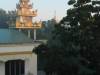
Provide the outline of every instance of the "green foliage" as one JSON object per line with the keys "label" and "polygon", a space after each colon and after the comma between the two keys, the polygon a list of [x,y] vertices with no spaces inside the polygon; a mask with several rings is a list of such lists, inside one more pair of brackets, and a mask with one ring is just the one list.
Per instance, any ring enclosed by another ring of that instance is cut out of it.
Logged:
{"label": "green foliage", "polygon": [[74,4],[76,1],[75,0],[71,0],[67,3],[70,5]]}
{"label": "green foliage", "polygon": [[45,58],[44,70],[48,73],[54,73],[58,75],[100,75],[100,71],[99,73],[100,67],[100,35],[99,37],[100,33],[100,7],[99,3],[95,1],[95,3],[94,3],[90,0],[74,0],[77,2],[70,2],[73,0],[70,0],[69,5],[73,5],[73,8],[67,10],[67,16],[62,19],[59,24],[56,25],[51,37],[47,43],[48,50],[47,51],[44,55],[46,55]]}
{"label": "green foliage", "polygon": [[93,5],[98,4],[100,4],[100,1],[92,1],[92,3]]}
{"label": "green foliage", "polygon": [[17,17],[16,11],[8,11],[8,17],[9,19],[7,23],[8,23],[9,27],[15,27],[16,25],[16,15]]}
{"label": "green foliage", "polygon": [[2,9],[0,9],[0,28],[7,28],[8,27],[7,20],[8,22],[8,17],[6,11]]}
{"label": "green foliage", "polygon": [[54,30],[54,25],[55,27],[56,21],[52,19],[51,20],[45,21],[42,22],[42,28],[38,30],[37,31],[37,38],[40,39],[49,39],[49,37],[50,37],[53,30]]}
{"label": "green foliage", "polygon": [[15,27],[15,22],[16,24],[15,20],[16,22],[16,11],[8,11],[8,12],[2,9],[0,9],[0,28],[4,28],[13,27],[11,26]]}
{"label": "green foliage", "polygon": [[37,65],[38,63],[37,67],[38,65],[38,70],[44,70],[45,62],[46,62],[45,58],[46,60],[46,53],[48,49],[47,45],[43,44],[40,45],[33,50],[34,53],[38,54],[38,55],[37,59],[38,57],[37,62],[38,60]]}

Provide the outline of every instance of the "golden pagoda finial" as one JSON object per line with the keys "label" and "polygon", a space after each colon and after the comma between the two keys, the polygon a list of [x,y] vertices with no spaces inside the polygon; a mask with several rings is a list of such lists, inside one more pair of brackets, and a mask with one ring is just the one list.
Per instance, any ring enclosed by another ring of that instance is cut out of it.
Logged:
{"label": "golden pagoda finial", "polygon": [[29,0],[20,0],[18,4],[16,5],[17,11],[16,25],[16,28],[35,28],[33,29],[37,28],[41,28],[40,22],[39,24],[38,22],[36,26],[36,23],[34,27],[34,24],[32,21],[34,16],[35,18],[37,15],[37,10],[33,10],[32,7],[33,9],[32,4],[28,3],[31,1]]}

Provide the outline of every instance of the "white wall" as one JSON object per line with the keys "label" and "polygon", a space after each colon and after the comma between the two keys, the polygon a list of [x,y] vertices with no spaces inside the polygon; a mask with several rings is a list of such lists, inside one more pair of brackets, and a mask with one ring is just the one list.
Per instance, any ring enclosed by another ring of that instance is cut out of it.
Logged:
{"label": "white wall", "polygon": [[0,75],[5,75],[5,63],[1,62],[0,63]]}
{"label": "white wall", "polygon": [[25,62],[25,74],[28,75],[26,74],[31,73],[33,75],[37,75],[37,55],[33,54],[29,57],[31,58],[26,59]]}
{"label": "white wall", "polygon": [[[0,62],[1,61],[5,62],[9,60],[14,60],[21,59],[25,61],[25,75],[27,75],[28,72],[32,73],[33,75],[37,75],[37,55],[33,53],[34,54],[20,54],[16,55],[18,54],[14,55],[4,55],[2,56],[1,54],[0,58]],[[28,44],[24,45],[9,45],[5,46],[4,44],[4,46],[0,46],[0,53],[12,52],[16,52],[27,51],[31,51],[32,53],[33,48],[34,48],[40,44],[32,44],[26,45]],[[5,72],[4,69],[4,67],[5,69],[4,64],[0,64],[0,75],[5,75],[4,72]]]}
{"label": "white wall", "polygon": [[[25,75],[27,75],[29,72],[33,74],[33,75],[37,75],[37,55],[35,54],[23,54],[21,55],[10,55],[4,56],[0,56],[0,61],[6,62],[6,61],[10,60],[14,60],[21,59],[25,61]],[[0,63],[0,75],[5,75],[5,64],[4,63]]]}
{"label": "white wall", "polygon": [[30,62],[31,66],[30,64],[30,71],[34,74],[32,75],[37,75],[37,55],[33,54],[32,55],[32,59],[31,57],[32,60]]}

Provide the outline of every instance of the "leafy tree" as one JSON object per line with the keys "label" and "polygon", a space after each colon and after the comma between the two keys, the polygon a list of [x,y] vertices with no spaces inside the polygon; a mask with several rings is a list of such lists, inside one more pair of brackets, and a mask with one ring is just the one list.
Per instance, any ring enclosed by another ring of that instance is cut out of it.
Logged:
{"label": "leafy tree", "polygon": [[8,11],[8,12],[2,9],[0,9],[0,28],[6,28],[11,27],[15,27],[16,19],[16,11]]}
{"label": "leafy tree", "polygon": [[100,10],[100,1],[94,0],[93,2],[92,0],[90,6],[92,7],[87,8],[88,12],[90,16],[90,17],[87,18],[87,21],[85,17],[83,23],[85,24],[81,23],[83,24],[81,27],[81,55],[85,58],[85,62],[83,64],[87,66],[89,68],[95,71],[95,75],[99,75],[100,74],[99,69],[100,71],[100,66],[99,65],[100,61],[99,56],[100,58],[100,49],[99,45],[100,39],[98,38],[100,38],[99,34],[100,30],[100,12],[99,14]]}
{"label": "leafy tree", "polygon": [[10,28],[11,27],[15,27],[16,25],[16,17],[17,15],[15,10],[11,11],[8,11],[7,15],[8,15],[9,20],[7,22]]}
{"label": "leafy tree", "polygon": [[46,45],[47,44],[43,44],[39,45],[39,46],[35,48],[36,49],[32,51],[38,55],[37,59],[38,58],[37,62],[38,61],[37,63],[38,65],[37,64],[38,68],[38,70],[44,70],[44,68],[46,60],[44,59],[46,59],[46,55],[48,48]]}
{"label": "leafy tree", "polygon": [[0,9],[0,28],[8,28],[8,24],[7,23],[8,17],[6,11],[2,9]]}
{"label": "leafy tree", "polygon": [[46,40],[50,38],[48,37],[50,37],[53,30],[54,30],[54,25],[55,27],[56,21],[52,19],[51,20],[45,21],[42,22],[42,28],[37,30],[37,38],[40,39],[46,39]]}
{"label": "leafy tree", "polygon": [[60,23],[55,26],[55,30],[54,30],[51,38],[47,43],[48,49],[46,53],[46,57],[45,62],[46,62],[44,70],[48,73],[55,73],[58,75],[99,75],[100,65],[100,48],[99,46],[100,42],[99,38],[100,38],[99,34],[100,30],[100,5],[100,1],[94,0],[95,1],[87,0],[71,0],[67,3],[70,5],[72,5],[71,9],[68,9],[67,12],[67,16],[62,19]]}

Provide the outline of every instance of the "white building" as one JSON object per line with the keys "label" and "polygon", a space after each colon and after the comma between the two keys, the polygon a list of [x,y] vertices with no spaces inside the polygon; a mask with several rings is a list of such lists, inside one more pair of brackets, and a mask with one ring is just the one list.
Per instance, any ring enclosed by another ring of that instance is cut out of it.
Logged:
{"label": "white building", "polygon": [[38,43],[32,43],[32,40],[24,35],[24,34],[18,31],[13,29],[14,30],[10,29],[0,29],[0,75],[37,75],[37,55],[31,51],[33,51],[33,47],[34,48],[40,44]]}

